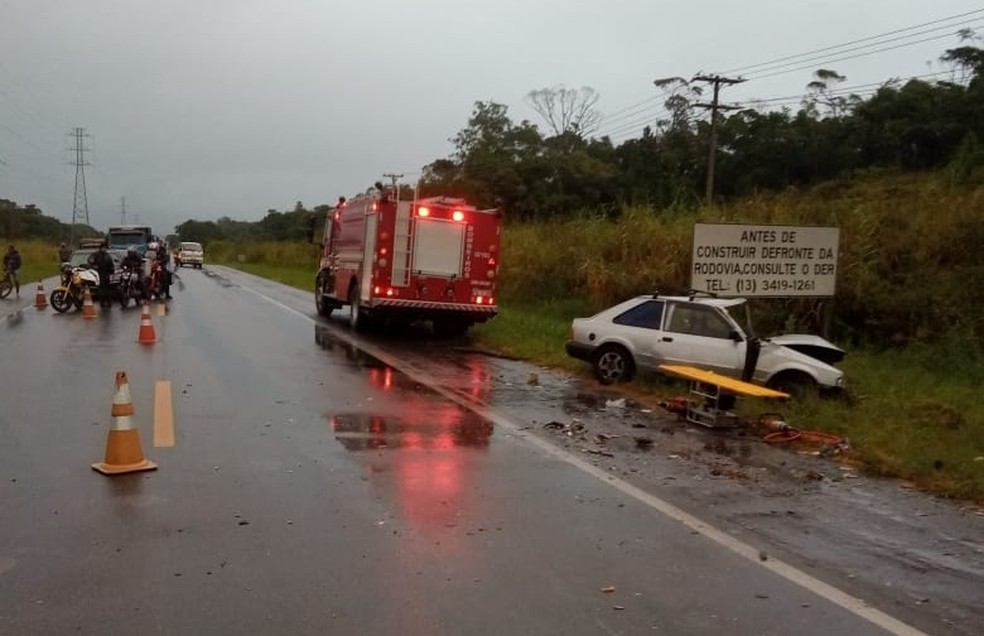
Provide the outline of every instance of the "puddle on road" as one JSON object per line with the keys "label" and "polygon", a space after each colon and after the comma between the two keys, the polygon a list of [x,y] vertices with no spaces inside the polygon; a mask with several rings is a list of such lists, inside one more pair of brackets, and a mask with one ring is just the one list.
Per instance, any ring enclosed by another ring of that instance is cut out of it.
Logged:
{"label": "puddle on road", "polygon": [[481,417],[452,404],[433,404],[429,408],[413,407],[406,410],[408,414],[403,416],[359,413],[339,414],[330,417],[328,423],[336,438],[347,450],[355,452],[371,450],[392,449],[404,451],[436,451],[458,448],[484,448],[488,446],[494,429],[493,424]]}
{"label": "puddle on road", "polygon": [[336,337],[329,328],[321,325],[315,325],[315,341],[318,346],[331,353],[340,354],[355,367],[362,368],[375,368],[380,369],[389,368],[386,364],[355,346]]}
{"label": "puddle on road", "polygon": [[23,310],[17,310],[17,311],[7,316],[3,319],[4,325],[8,328],[14,328],[19,326],[24,322],[24,317]]}

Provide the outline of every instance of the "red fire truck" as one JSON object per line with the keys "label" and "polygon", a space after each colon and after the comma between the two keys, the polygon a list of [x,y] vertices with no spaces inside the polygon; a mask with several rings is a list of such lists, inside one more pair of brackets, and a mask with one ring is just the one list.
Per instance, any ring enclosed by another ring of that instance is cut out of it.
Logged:
{"label": "red fire truck", "polygon": [[431,320],[436,334],[461,335],[474,323],[484,322],[496,315],[495,295],[499,266],[499,250],[502,215],[499,209],[480,210],[459,198],[437,197],[402,202],[387,189],[376,195],[341,201],[327,213],[315,291],[318,313],[325,316],[348,304],[350,326],[358,330],[392,321],[406,324],[419,320]]}

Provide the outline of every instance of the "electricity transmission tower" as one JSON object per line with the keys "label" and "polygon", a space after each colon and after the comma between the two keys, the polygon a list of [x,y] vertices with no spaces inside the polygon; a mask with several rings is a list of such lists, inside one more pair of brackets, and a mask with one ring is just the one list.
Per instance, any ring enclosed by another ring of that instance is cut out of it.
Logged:
{"label": "electricity transmission tower", "polygon": [[72,219],[70,230],[70,244],[74,245],[76,225],[84,220],[86,227],[90,223],[88,210],[84,168],[88,164],[85,159],[85,153],[89,150],[84,144],[84,139],[89,136],[84,128],[76,127],[68,134],[75,139],[75,148],[68,148],[76,153],[74,163],[76,170]]}
{"label": "electricity transmission tower", "polygon": [[706,197],[707,205],[712,205],[714,188],[716,148],[717,144],[717,112],[723,110],[737,110],[743,108],[739,106],[719,104],[719,92],[722,84],[729,85],[741,83],[747,80],[740,78],[728,78],[717,75],[710,76],[706,75],[699,75],[694,77],[692,81],[699,81],[713,84],[713,100],[709,103],[696,103],[694,106],[711,110],[710,125],[710,136],[706,188]]}

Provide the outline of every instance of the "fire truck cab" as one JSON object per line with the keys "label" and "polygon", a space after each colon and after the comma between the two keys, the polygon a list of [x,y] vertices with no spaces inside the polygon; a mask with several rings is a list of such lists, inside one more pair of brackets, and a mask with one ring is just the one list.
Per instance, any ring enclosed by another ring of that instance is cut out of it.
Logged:
{"label": "fire truck cab", "polygon": [[461,335],[473,324],[487,321],[497,314],[495,299],[499,265],[499,249],[502,214],[498,209],[480,210],[460,198],[436,197],[401,202],[388,190],[382,190],[379,195],[339,201],[326,215],[320,260],[315,283],[315,296],[318,313],[325,316],[347,304],[351,328],[359,330],[378,325],[429,320],[439,335]]}

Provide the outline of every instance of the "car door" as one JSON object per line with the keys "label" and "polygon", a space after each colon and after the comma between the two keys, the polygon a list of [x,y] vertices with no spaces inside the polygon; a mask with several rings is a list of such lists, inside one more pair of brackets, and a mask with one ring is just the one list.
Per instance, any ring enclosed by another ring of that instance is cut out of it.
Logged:
{"label": "car door", "polygon": [[644,368],[654,368],[658,363],[657,347],[661,335],[660,331],[665,302],[658,299],[649,299],[630,308],[616,316],[612,320],[615,332],[622,338],[630,342],[636,365]]}
{"label": "car door", "polygon": [[670,302],[666,307],[663,318],[663,327],[658,345],[658,353],[663,363],[698,367],[733,377],[740,377],[744,360],[746,347],[744,340],[738,341],[732,337],[733,326],[722,313],[713,306],[696,303]]}

